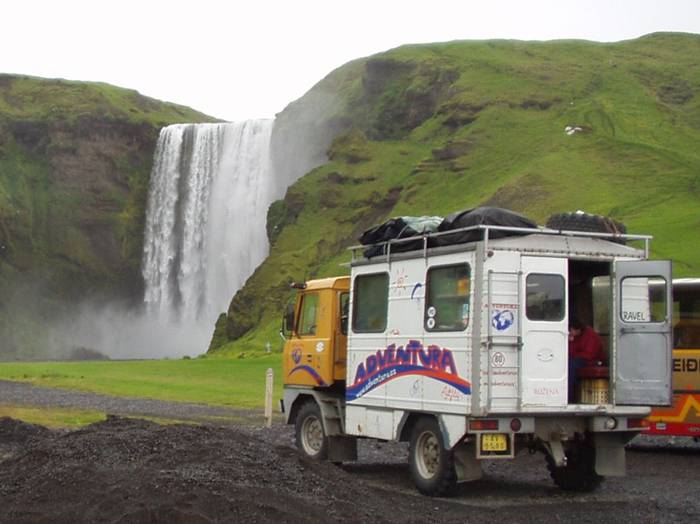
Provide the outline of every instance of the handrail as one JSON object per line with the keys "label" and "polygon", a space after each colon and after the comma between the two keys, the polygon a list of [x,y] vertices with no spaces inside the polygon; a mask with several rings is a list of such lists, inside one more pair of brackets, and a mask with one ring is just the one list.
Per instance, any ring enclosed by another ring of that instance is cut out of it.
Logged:
{"label": "handrail", "polygon": [[637,235],[614,233],[592,232],[553,229],[544,227],[530,228],[489,225],[485,225],[481,224],[447,231],[424,233],[410,237],[393,239],[373,244],[351,246],[346,249],[352,251],[354,261],[355,251],[361,249],[368,249],[369,247],[385,245],[388,247],[386,255],[389,256],[392,244],[398,244],[423,239],[423,248],[424,254],[427,249],[427,239],[432,238],[470,231],[484,230],[484,239],[487,243],[490,235],[488,231],[501,231],[530,234],[535,234],[558,235],[580,237],[592,237],[606,239],[619,239],[635,241],[645,241],[645,258],[649,257],[649,242],[653,239],[653,235]]}

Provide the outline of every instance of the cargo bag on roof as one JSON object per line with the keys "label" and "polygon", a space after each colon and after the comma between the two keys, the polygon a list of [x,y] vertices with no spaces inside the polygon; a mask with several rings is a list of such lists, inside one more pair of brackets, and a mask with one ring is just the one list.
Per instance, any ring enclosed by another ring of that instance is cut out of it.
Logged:
{"label": "cargo bag on roof", "polygon": [[[440,216],[422,216],[418,217],[404,216],[393,218],[364,232],[359,239],[361,244],[371,246],[362,253],[367,258],[386,254],[388,250],[386,241],[407,238],[437,231],[438,227],[443,220]],[[416,239],[411,241],[392,243],[391,248],[392,253],[423,249],[423,239]]]}
{"label": "cargo bag on roof", "polygon": [[[529,218],[512,211],[495,207],[480,207],[454,213],[447,216],[438,227],[438,231],[443,232],[480,225],[488,225],[524,228],[537,228],[537,224]],[[467,231],[462,231],[431,238],[430,246],[441,246],[471,242],[482,240],[484,236],[484,230],[478,229]],[[492,230],[489,234],[489,238],[493,239],[511,236],[518,236],[526,233]]]}

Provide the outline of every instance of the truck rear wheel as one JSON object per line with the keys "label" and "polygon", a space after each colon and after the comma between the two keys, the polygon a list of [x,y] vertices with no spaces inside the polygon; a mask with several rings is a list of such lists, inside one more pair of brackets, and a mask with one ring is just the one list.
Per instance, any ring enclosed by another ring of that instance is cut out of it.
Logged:
{"label": "truck rear wheel", "polygon": [[298,449],[306,456],[313,459],[324,460],[327,458],[328,448],[328,440],[323,427],[323,423],[319,406],[315,401],[307,401],[301,407],[296,417],[295,430],[296,444]]}
{"label": "truck rear wheel", "polygon": [[438,423],[433,417],[425,417],[418,420],[412,430],[409,457],[410,468],[416,487],[422,494],[430,496],[446,496],[453,495],[456,490],[457,480],[453,454],[451,450],[446,449]]}
{"label": "truck rear wheel", "polygon": [[556,485],[562,489],[567,491],[586,492],[592,492],[600,485],[604,478],[596,473],[595,468],[595,448],[587,441],[572,443],[566,453],[567,462],[565,466],[556,466],[554,460],[549,453],[546,454],[547,464],[550,475]]}

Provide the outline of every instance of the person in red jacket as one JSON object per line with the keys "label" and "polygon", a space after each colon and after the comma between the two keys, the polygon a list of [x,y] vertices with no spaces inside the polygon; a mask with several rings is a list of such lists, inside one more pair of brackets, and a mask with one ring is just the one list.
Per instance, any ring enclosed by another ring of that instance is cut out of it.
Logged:
{"label": "person in red jacket", "polygon": [[605,357],[603,351],[603,344],[600,337],[593,328],[584,324],[578,318],[572,318],[570,322],[569,337],[569,379],[568,383],[569,387],[569,403],[574,402],[576,388],[579,382],[577,371],[582,368],[600,365]]}

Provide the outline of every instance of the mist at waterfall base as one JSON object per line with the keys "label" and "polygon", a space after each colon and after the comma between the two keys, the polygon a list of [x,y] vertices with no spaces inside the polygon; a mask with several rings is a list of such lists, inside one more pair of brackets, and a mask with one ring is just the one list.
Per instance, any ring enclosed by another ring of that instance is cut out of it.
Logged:
{"label": "mist at waterfall base", "polygon": [[226,310],[233,296],[267,255],[269,248],[266,231],[267,210],[273,201],[283,197],[288,185],[302,174],[276,173],[272,166],[270,151],[273,120],[257,120],[237,123],[215,124],[181,124],[163,128],[159,136],[150,183],[144,239],[143,272],[145,292],[143,305],[137,308],[111,303],[96,304],[87,302],[62,322],[58,338],[70,341],[71,346],[93,349],[113,358],[151,358],[195,356],[207,350],[217,317]]}

